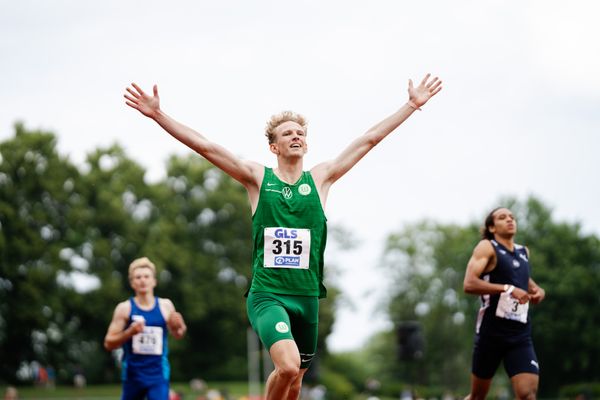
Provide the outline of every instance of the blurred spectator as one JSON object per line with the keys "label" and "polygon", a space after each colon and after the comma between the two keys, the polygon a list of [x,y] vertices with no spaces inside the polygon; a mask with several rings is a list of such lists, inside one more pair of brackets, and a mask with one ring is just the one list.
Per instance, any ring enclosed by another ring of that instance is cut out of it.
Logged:
{"label": "blurred spectator", "polygon": [[182,398],[181,394],[178,393],[172,389],[169,389],[169,396],[168,400],[182,400]]}
{"label": "blurred spectator", "polygon": [[4,400],[18,400],[18,392],[16,388],[12,386],[8,386],[6,389],[4,396]]}
{"label": "blurred spectator", "polygon": [[50,365],[47,368],[47,378],[48,378],[47,382],[47,386],[52,389],[55,387],[56,376],[56,372],[54,368]]}
{"label": "blurred spectator", "polygon": [[413,391],[408,389],[404,389],[401,393],[400,398],[400,400],[413,400],[415,397]]}
{"label": "blurred spectator", "polygon": [[38,368],[36,380],[36,385],[43,387],[46,387],[48,384],[48,373],[46,368],[40,365]]}
{"label": "blurred spectator", "polygon": [[327,391],[325,386],[321,385],[315,385],[309,392],[309,399],[312,400],[322,400],[326,398],[326,393]]}
{"label": "blurred spectator", "polygon": [[190,387],[192,391],[197,392],[203,392],[206,390],[207,386],[205,381],[201,379],[197,378],[190,380]]}
{"label": "blurred spectator", "polygon": [[221,394],[218,390],[214,389],[209,389],[205,397],[209,400],[223,400],[223,398]]}
{"label": "blurred spectator", "polygon": [[82,373],[78,373],[76,374],[75,374],[73,379],[75,387],[80,389],[85,387],[87,382],[85,377]]}
{"label": "blurred spectator", "polygon": [[365,386],[369,393],[376,393],[381,388],[381,384],[380,381],[374,378],[368,378],[366,382],[365,381]]}

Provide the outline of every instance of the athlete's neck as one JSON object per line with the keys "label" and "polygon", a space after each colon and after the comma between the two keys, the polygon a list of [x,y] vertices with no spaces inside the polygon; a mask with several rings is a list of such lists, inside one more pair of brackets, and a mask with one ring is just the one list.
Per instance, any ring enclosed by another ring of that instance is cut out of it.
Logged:
{"label": "athlete's neck", "polygon": [[514,251],[514,236],[507,237],[503,237],[498,235],[495,235],[495,239],[498,243],[502,244],[505,248],[512,252]]}
{"label": "athlete's neck", "polygon": [[154,307],[155,301],[155,297],[152,292],[149,292],[145,293],[136,293],[134,300],[139,307],[143,309],[151,309]]}
{"label": "athlete's neck", "polygon": [[301,158],[297,158],[295,162],[286,162],[282,159],[278,159],[278,166],[273,171],[276,176],[281,180],[286,183],[291,184],[295,184],[300,178],[302,174],[303,170],[303,163]]}

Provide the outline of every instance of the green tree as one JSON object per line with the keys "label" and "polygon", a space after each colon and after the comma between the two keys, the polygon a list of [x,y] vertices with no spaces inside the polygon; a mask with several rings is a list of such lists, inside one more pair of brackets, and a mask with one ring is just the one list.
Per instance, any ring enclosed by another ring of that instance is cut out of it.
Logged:
{"label": "green tree", "polygon": [[394,283],[389,304],[390,318],[395,327],[395,334],[391,336],[396,342],[396,352],[392,354],[398,359],[399,347],[398,332],[403,323],[414,321],[418,323],[421,329],[423,346],[422,353],[396,363],[395,375],[402,380],[413,384],[442,386],[455,391],[464,390],[468,382],[469,359],[467,355],[472,335],[471,314],[462,293],[462,283],[465,266],[477,237],[476,227],[463,228],[456,225],[444,225],[429,221],[424,221],[407,227],[401,232],[389,235],[384,252],[384,264],[390,272]]}
{"label": "green tree", "polygon": [[76,303],[80,295],[69,284],[69,273],[77,272],[77,265],[68,263],[62,256],[64,247],[74,247],[78,245],[78,236],[72,234],[70,228],[76,215],[83,209],[73,189],[80,173],[66,158],[59,156],[56,150],[56,140],[51,133],[39,131],[27,132],[22,124],[17,124],[15,137],[0,144],[0,360],[0,376],[9,381],[15,381],[18,369],[33,360],[38,360],[48,365],[68,364],[74,356],[72,341],[79,339],[80,320],[69,311],[70,301]]}
{"label": "green tree", "polygon": [[151,228],[148,252],[166,267],[162,282],[165,292],[184,313],[191,334],[187,336],[182,346],[174,347],[173,360],[176,374],[185,371],[197,371],[205,379],[243,379],[246,375],[246,333],[247,321],[243,296],[249,282],[251,253],[251,223],[249,206],[244,188],[204,159],[194,155],[181,158],[171,157],[168,166],[168,175],[154,201],[160,205],[160,218]]}

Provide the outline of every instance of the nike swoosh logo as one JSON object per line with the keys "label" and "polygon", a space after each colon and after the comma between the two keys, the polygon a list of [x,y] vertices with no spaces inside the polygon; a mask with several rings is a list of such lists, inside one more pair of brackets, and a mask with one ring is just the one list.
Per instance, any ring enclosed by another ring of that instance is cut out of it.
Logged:
{"label": "nike swoosh logo", "polygon": [[268,186],[278,185],[275,183],[269,183],[271,182],[267,183],[267,187]]}

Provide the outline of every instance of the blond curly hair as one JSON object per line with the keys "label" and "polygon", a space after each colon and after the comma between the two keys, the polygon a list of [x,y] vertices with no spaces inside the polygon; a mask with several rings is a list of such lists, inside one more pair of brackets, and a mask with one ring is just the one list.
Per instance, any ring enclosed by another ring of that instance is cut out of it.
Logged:
{"label": "blond curly hair", "polygon": [[280,125],[285,122],[292,121],[298,123],[303,129],[306,134],[307,132],[307,122],[306,118],[302,115],[289,110],[287,111],[283,111],[277,114],[271,116],[270,120],[267,123],[265,129],[265,135],[268,140],[269,145],[275,142],[275,129]]}

